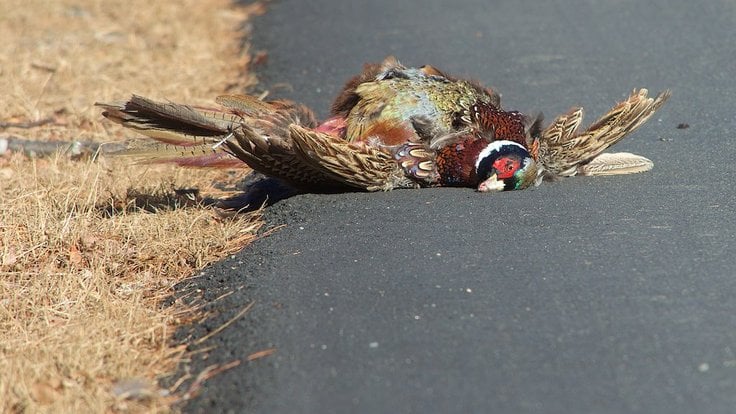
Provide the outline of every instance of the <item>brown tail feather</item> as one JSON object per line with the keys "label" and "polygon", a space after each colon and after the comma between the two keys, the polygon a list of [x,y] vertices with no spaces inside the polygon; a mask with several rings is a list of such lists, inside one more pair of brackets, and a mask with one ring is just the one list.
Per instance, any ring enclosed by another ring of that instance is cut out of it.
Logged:
{"label": "brown tail feather", "polygon": [[234,159],[221,144],[238,120],[239,116],[226,112],[206,111],[189,106],[172,103],[161,103],[134,94],[128,102],[114,104],[96,103],[103,108],[103,116],[130,129],[136,131],[154,140],[130,140],[126,142],[126,148],[113,154],[131,157],[142,163],[172,163],[184,166],[211,167],[230,167],[236,164]]}
{"label": "brown tail feather", "polygon": [[128,157],[140,164],[173,164],[185,167],[230,168],[247,168],[247,165],[226,151],[220,151],[213,149],[211,144],[189,144],[185,145],[171,144],[150,139],[132,139],[121,143],[116,142],[102,144],[102,148],[109,146],[111,150],[105,149],[105,154],[112,156],[123,156]]}
{"label": "brown tail feather", "polygon": [[208,108],[158,102],[135,95],[128,101],[121,104],[96,104],[104,108],[103,115],[109,119],[155,140],[138,143],[131,141],[131,145],[116,154],[131,156],[148,163],[173,163],[184,166],[231,166],[234,160],[266,175],[281,179],[298,188],[314,190],[327,190],[344,187],[341,183],[332,179],[322,170],[303,160],[294,148],[289,132],[289,125],[303,125],[310,128],[316,124],[313,114],[306,107],[286,101],[263,102],[254,97],[242,95],[230,95],[218,97],[217,101],[225,108]]}
{"label": "brown tail feather", "polygon": [[[226,134],[236,120],[235,115],[224,113],[222,117],[217,117],[189,106],[172,103],[161,103],[134,94],[129,101],[121,104],[111,104],[97,103],[96,105],[104,108],[102,115],[115,122],[158,140],[165,139],[160,137],[162,131],[174,132],[179,135],[188,135],[192,137],[211,137]],[[192,138],[183,138],[180,145],[192,145]],[[202,144],[194,139],[195,145]]]}

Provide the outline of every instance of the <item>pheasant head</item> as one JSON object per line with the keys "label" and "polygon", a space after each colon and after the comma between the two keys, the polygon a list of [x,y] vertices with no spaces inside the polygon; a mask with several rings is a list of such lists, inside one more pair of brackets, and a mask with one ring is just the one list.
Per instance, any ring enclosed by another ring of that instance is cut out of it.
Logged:
{"label": "pheasant head", "polygon": [[455,186],[472,187],[481,192],[492,192],[524,189],[531,186],[537,182],[538,172],[538,165],[534,158],[527,148],[517,142],[506,140],[491,141],[478,136],[471,136],[452,144],[446,145],[438,150],[436,161],[437,168],[442,186]]}

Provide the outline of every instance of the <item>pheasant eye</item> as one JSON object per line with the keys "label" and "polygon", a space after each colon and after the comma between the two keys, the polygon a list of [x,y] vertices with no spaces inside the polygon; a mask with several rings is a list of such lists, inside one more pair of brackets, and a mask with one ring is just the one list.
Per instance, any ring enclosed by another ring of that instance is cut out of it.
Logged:
{"label": "pheasant eye", "polygon": [[520,168],[520,162],[518,159],[509,157],[501,157],[494,162],[493,166],[497,172],[499,179],[504,179],[512,177],[516,171]]}

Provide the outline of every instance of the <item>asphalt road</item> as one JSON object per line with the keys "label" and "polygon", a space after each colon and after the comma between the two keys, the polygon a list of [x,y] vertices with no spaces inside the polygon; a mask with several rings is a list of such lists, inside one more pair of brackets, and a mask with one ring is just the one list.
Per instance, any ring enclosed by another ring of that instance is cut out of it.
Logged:
{"label": "asphalt road", "polygon": [[736,4],[732,1],[689,2],[684,0],[626,1],[395,1],[282,0],[269,3],[269,11],[255,22],[255,48],[268,50],[268,63],[261,68],[262,88],[307,103],[323,115],[343,82],[367,61],[376,61],[391,53],[410,66],[429,63],[456,75],[474,78],[501,91],[504,108],[555,115],[576,104],[585,106],[589,122],[634,88],[672,89],[674,95],[655,118],[616,148],[645,155],[655,161],[655,169],[646,174],[607,178],[572,178],[530,190],[488,195],[465,189],[406,190],[375,194],[301,195],[276,203],[266,214],[269,226],[286,225],[229,259],[212,266],[179,290],[209,301],[234,290],[207,307],[215,316],[205,324],[183,328],[178,337],[186,341],[207,334],[254,300],[254,309],[205,344],[217,348],[196,356],[188,368],[195,374],[208,365],[240,360],[257,351],[275,346],[276,354],[235,367],[210,379],[184,412],[329,413],[432,412],[593,413],[733,413],[736,408],[736,297],[735,132]]}

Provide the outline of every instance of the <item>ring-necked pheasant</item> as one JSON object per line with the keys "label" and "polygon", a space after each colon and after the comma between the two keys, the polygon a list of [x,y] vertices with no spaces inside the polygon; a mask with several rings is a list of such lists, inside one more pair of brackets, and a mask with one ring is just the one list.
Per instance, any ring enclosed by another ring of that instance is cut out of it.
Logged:
{"label": "ring-necked pheasant", "polygon": [[333,105],[331,118],[318,125],[310,109],[289,101],[263,101],[248,95],[228,95],[217,97],[218,109],[157,102],[136,95],[122,104],[100,104],[105,117],[154,139],[159,143],[128,150],[128,154],[157,162],[171,162],[192,166],[230,165],[239,160],[263,174],[280,179],[302,191],[319,191],[355,188],[371,191],[436,186],[468,186],[483,192],[522,189],[539,183],[541,179],[577,175],[608,175],[648,171],[653,165],[647,158],[627,153],[606,154],[602,152],[645,122],[670,96],[669,90],[650,99],[646,89],[637,90],[582,132],[577,132],[583,117],[583,108],[574,108],[542,129],[540,116],[530,117],[515,111],[503,111],[498,93],[472,82],[454,78],[430,66],[406,68],[390,57],[380,64],[366,65],[362,73],[349,81]]}

